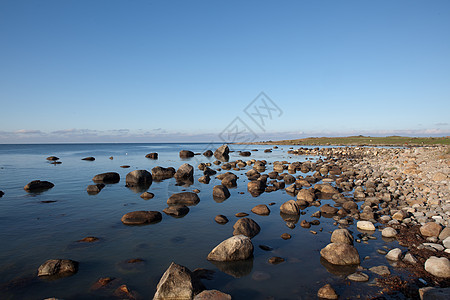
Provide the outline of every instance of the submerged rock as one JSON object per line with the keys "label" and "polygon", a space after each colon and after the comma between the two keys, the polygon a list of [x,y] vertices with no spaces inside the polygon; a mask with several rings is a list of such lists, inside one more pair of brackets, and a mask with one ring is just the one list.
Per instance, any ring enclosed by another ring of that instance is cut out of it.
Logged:
{"label": "submerged rock", "polygon": [[250,238],[243,235],[237,235],[223,241],[210,252],[207,257],[208,260],[219,261],[230,261],[245,260],[251,257],[253,253],[254,248]]}

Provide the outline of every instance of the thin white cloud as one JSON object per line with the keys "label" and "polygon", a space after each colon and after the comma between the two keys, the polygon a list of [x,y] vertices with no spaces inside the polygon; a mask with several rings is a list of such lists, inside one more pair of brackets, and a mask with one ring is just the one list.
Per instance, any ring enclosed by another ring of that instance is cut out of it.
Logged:
{"label": "thin white cloud", "polygon": [[15,134],[43,134],[43,132],[39,130],[31,130],[25,129],[22,129],[14,131]]}

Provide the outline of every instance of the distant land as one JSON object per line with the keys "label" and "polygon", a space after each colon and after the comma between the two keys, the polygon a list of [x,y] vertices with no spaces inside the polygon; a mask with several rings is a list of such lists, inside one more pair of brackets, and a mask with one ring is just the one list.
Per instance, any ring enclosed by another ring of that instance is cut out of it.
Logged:
{"label": "distant land", "polygon": [[289,140],[269,141],[255,142],[250,144],[271,145],[314,145],[321,146],[328,145],[341,146],[345,145],[362,146],[397,146],[401,145],[403,146],[407,145],[412,146],[437,145],[450,145],[450,136],[442,137],[410,137],[398,136],[376,137],[365,136],[359,135],[360,136],[338,137],[310,137],[306,138]]}

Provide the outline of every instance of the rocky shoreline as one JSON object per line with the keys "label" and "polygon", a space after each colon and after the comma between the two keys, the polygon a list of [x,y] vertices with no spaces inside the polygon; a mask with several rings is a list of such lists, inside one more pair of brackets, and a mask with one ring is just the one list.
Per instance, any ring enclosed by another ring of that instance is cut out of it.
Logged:
{"label": "rocky shoreline", "polygon": [[[344,271],[347,282],[366,282],[379,287],[380,293],[373,299],[384,299],[384,295],[400,293],[402,297],[427,299],[448,298],[450,294],[450,168],[449,148],[445,146],[398,148],[361,147],[309,148],[288,149],[287,153],[293,157],[302,156],[302,160],[293,162],[257,160],[253,159],[229,161],[229,148],[223,145],[213,154],[218,159],[211,163],[201,163],[196,167],[204,175],[196,179],[203,184],[208,184],[213,175],[222,183],[212,188],[212,194],[217,203],[225,200],[231,195],[228,189],[239,185],[239,178],[232,171],[246,171],[248,192],[254,197],[279,190],[285,190],[287,194],[295,199],[280,203],[258,204],[250,211],[257,215],[267,215],[277,209],[288,227],[293,230],[307,207],[319,207],[318,211],[303,219],[298,225],[306,229],[320,224],[319,218],[331,218],[336,229],[331,232],[330,242],[321,246],[320,257],[335,271],[349,266],[351,271]],[[231,299],[231,296],[216,290],[206,290],[201,280],[213,276],[213,271],[202,269],[192,271],[173,262],[162,276],[153,299],[172,299],[179,296],[188,299]],[[226,265],[251,259],[255,248],[251,239],[260,233],[261,227],[244,212],[235,214],[239,219],[234,223],[232,236],[218,244],[205,258],[226,269]],[[177,171],[173,168],[154,167],[152,171],[140,170],[131,171],[126,177],[126,187],[138,191],[143,191],[142,199],[151,199],[154,195],[146,191],[153,181],[165,180],[174,177],[179,185],[188,186],[194,182],[194,167],[185,162]],[[360,257],[356,245],[360,243],[369,244],[378,230],[384,240],[395,240],[408,251],[397,248],[377,249],[378,254],[386,256],[386,265],[368,267],[365,262],[368,257]],[[189,206],[196,206],[200,201],[198,189],[172,194],[167,201],[168,207],[162,212],[173,217],[181,217],[189,213]],[[75,274],[83,263],[65,259],[50,259],[39,267],[38,276],[56,279]],[[120,221],[126,226],[158,223],[163,219],[160,211],[133,211],[125,214]],[[114,286],[114,295],[121,298],[136,299],[140,297],[126,285],[108,276],[93,284],[93,290]],[[120,181],[119,173],[110,172],[97,175],[92,179],[96,185],[88,185],[87,192],[91,195],[97,194],[105,187],[105,183],[116,183]],[[41,191],[53,188],[52,182],[34,180],[25,186],[26,192]],[[317,291],[317,297],[327,299],[338,299],[339,295],[331,284],[326,284]],[[406,270],[407,278],[392,274],[388,265]],[[286,260],[275,255],[267,261],[271,264],[279,264]],[[214,220],[220,224],[228,223],[228,218],[223,215],[217,215]],[[197,155],[190,151],[180,151],[181,158]],[[145,263],[140,259],[132,259],[124,265]],[[79,242],[95,242],[99,238],[89,237]],[[265,251],[270,251],[272,247],[265,245],[257,245]],[[251,156],[251,150],[238,153],[245,157]],[[264,150],[266,156],[270,157],[270,151],[278,146]],[[281,239],[291,239],[290,234],[284,233]],[[308,156],[320,157],[317,161],[308,160]],[[348,229],[355,224],[358,232],[353,232]],[[331,200],[331,204],[322,204],[321,200]],[[315,235],[323,229],[309,230]],[[157,159],[157,153],[152,153],[151,159]],[[204,156],[213,155],[209,150]]]}

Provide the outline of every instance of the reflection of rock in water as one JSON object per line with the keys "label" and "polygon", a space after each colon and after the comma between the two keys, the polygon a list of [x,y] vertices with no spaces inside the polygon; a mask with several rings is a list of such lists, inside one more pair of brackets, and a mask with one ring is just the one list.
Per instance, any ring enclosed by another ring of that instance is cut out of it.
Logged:
{"label": "reflection of rock in water", "polygon": [[246,276],[250,274],[252,270],[253,266],[253,258],[249,258],[251,259],[236,261],[225,262],[213,261],[209,261],[213,264],[221,271],[236,278],[238,278]]}
{"label": "reflection of rock in water", "polygon": [[151,184],[151,181],[150,183],[140,184],[139,185],[127,186],[127,187],[135,193],[142,193],[146,191],[150,188]]}
{"label": "reflection of rock in water", "polygon": [[301,215],[293,215],[282,213],[280,211],[280,215],[282,219],[286,222],[290,222],[296,224],[298,223],[300,216]]}
{"label": "reflection of rock in water", "polygon": [[327,270],[330,273],[338,276],[345,277],[351,274],[356,272],[358,265],[349,265],[345,266],[335,265],[330,263],[322,257],[321,256],[320,261],[320,262]]}
{"label": "reflection of rock in water", "polygon": [[179,186],[188,187],[194,183],[193,178],[187,178],[185,179],[176,179],[176,185]]}

